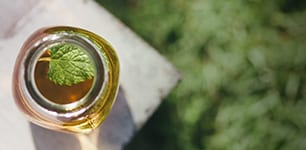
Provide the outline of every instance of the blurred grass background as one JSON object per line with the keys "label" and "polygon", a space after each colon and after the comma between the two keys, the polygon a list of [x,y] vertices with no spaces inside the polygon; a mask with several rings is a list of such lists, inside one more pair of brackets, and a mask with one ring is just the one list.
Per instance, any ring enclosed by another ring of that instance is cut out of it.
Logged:
{"label": "blurred grass background", "polygon": [[223,0],[96,0],[109,10],[171,61],[181,72],[183,77],[181,82],[176,88],[166,99],[144,127],[124,149],[128,150],[233,150],[306,150],[306,144],[306,0],[233,0],[229,1]]}

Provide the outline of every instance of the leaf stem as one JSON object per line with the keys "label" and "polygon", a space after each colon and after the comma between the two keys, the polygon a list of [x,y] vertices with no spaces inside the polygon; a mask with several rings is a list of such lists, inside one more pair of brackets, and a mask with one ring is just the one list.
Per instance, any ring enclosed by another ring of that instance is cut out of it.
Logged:
{"label": "leaf stem", "polygon": [[39,58],[38,61],[45,61],[50,62],[51,61],[51,57],[41,57],[43,58]]}

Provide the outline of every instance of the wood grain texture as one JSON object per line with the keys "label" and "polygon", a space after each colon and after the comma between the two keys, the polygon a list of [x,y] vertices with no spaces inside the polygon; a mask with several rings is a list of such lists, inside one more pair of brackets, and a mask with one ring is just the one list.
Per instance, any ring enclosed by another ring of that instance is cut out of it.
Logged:
{"label": "wood grain texture", "polygon": [[[33,150],[47,149],[53,146],[61,146],[56,149],[69,149],[63,143],[75,143],[69,146],[76,149],[81,146],[77,144],[76,138],[71,138],[70,136],[43,129],[34,125],[29,124],[15,106],[13,101],[11,84],[12,80],[12,73],[15,60],[19,50],[23,43],[30,34],[41,27],[59,25],[73,26],[83,28],[99,34],[110,42],[117,51],[121,64],[121,68],[120,84],[123,95],[119,96],[117,109],[111,111],[117,115],[110,115],[105,123],[101,126],[100,131],[92,141],[100,148],[104,147],[107,149],[120,149],[123,144],[127,142],[135,131],[140,128],[159,105],[163,97],[165,97],[176,84],[179,79],[179,75],[173,66],[164,58],[158,54],[155,50],[126,27],[104,9],[93,1],[89,0],[44,0],[42,1],[32,0],[24,5],[9,5],[6,0],[0,2],[0,23],[0,57],[0,123],[0,150],[4,149],[17,150],[22,149]],[[8,0],[13,4],[24,3],[23,0]],[[127,114],[123,110],[129,111],[130,116],[126,116]]]}

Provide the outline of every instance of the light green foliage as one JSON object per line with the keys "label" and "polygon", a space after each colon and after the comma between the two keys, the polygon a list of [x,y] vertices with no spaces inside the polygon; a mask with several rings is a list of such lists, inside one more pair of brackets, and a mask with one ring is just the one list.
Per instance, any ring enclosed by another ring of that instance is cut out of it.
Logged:
{"label": "light green foliage", "polygon": [[144,128],[127,147],[127,149],[167,150],[171,149],[182,150],[286,150],[306,150],[306,57],[306,2],[302,0],[231,0],[227,1],[221,0],[127,0],[101,0],[100,2],[118,16],[136,32],[155,47],[176,65],[183,75],[182,81],[175,90],[164,102]]}
{"label": "light green foliage", "polygon": [[71,86],[71,85],[79,83],[92,78],[94,77],[94,67],[89,57],[81,47],[72,44],[64,43],[63,44],[59,44],[54,46],[50,48],[51,58],[50,62],[49,63],[50,69],[49,67],[48,75],[49,79],[55,83],[55,84]]}

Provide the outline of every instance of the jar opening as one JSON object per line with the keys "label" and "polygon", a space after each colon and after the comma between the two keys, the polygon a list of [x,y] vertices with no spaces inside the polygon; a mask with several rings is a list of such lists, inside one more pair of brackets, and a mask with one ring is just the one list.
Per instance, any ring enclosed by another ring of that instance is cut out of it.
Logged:
{"label": "jar opening", "polygon": [[90,91],[93,84],[94,78],[89,79],[85,79],[85,80],[79,83],[71,85],[60,85],[50,80],[48,76],[48,73],[50,69],[50,59],[51,55],[49,49],[47,49],[39,58],[35,66],[34,75],[35,83],[37,88],[42,95],[48,100],[53,102],[57,104],[68,104],[79,101],[80,100],[87,95],[88,92]]}
{"label": "jar opening", "polygon": [[[102,57],[99,53],[97,47],[92,43],[81,36],[76,34],[63,32],[46,36],[33,47],[34,50],[29,53],[29,57],[25,62],[25,68],[28,68],[25,75],[26,86],[34,101],[48,111],[53,111],[57,113],[67,113],[71,111],[81,110],[86,107],[90,107],[96,101],[98,96],[105,85],[104,82],[106,78],[104,68],[104,62],[102,62]],[[86,75],[87,68],[91,68],[91,73],[89,78],[79,78],[71,80],[71,77],[66,78],[67,74],[69,76],[79,75],[81,72],[81,77]],[[55,67],[60,68],[61,71],[56,75],[50,77],[50,71],[53,65],[53,72]],[[76,51],[69,49],[69,53],[64,51],[61,46],[68,46]],[[60,47],[61,50],[56,51],[55,47]],[[56,57],[51,52],[61,55]],[[87,63],[82,62],[86,56]],[[74,67],[79,68],[78,70],[70,69]]]}

